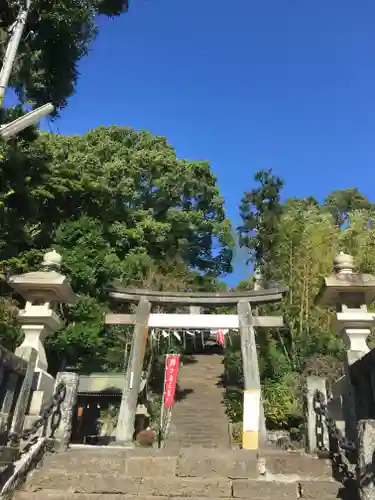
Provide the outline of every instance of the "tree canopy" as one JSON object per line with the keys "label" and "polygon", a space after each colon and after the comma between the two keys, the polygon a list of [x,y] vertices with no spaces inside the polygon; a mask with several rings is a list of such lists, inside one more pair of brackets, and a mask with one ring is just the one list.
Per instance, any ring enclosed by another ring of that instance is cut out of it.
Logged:
{"label": "tree canopy", "polygon": [[176,153],[164,138],[122,127],[101,127],[82,136],[64,136],[42,133],[36,141],[22,141],[17,144],[3,144],[4,157],[0,164],[4,182],[0,209],[5,223],[1,229],[0,261],[2,265],[4,280],[8,272],[22,272],[34,268],[44,251],[53,247],[63,255],[64,269],[80,297],[79,304],[65,312],[69,325],[50,341],[50,348],[57,355],[64,353],[66,363],[82,362],[96,349],[99,359],[108,346],[102,336],[103,311],[106,305],[105,289],[114,278],[135,286],[150,286],[157,281],[158,287],[175,287],[186,290],[192,288],[211,289],[215,287],[219,276],[231,271],[232,239],[231,226],[225,214],[223,201],[208,162],[190,162],[176,157]]}
{"label": "tree canopy", "polygon": [[[102,15],[113,17],[127,11],[128,5],[128,0],[65,0],[57,2],[51,2],[47,0],[33,0],[31,5],[24,34],[21,41],[16,62],[12,74],[10,85],[17,93],[22,102],[30,102],[36,106],[51,102],[58,109],[63,107],[67,104],[67,100],[74,92],[78,76],[78,70],[77,66],[80,59],[87,54],[90,46],[97,33],[96,17]],[[0,0],[0,60],[4,57],[8,37],[19,11],[20,3],[12,0]]]}

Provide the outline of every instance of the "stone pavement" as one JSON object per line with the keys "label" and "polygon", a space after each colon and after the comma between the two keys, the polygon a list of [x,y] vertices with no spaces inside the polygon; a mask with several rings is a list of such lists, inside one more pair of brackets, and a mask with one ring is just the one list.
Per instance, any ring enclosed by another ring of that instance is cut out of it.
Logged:
{"label": "stone pavement", "polygon": [[88,447],[81,449],[73,448],[64,453],[49,456],[45,458],[42,467],[32,473],[21,491],[16,492],[14,500],[130,500],[136,498],[140,500],[164,500],[185,497],[205,499],[216,499],[245,498],[253,500],[276,500],[289,499],[331,500],[342,497],[346,500],[356,500],[356,492],[343,490],[340,484],[332,480],[331,467],[329,463],[303,454],[286,452],[268,448],[258,454],[241,450],[190,448],[174,453],[166,449],[162,450],[103,448]]}

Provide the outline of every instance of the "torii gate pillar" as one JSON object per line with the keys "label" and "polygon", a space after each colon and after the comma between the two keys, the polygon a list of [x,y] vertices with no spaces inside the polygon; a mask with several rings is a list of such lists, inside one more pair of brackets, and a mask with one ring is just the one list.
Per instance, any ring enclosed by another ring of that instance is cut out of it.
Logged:
{"label": "torii gate pillar", "polygon": [[243,432],[242,445],[243,449],[252,450],[257,450],[259,447],[261,424],[264,424],[264,416],[263,407],[261,399],[261,388],[259,367],[251,307],[248,301],[243,300],[238,302],[237,307],[239,322],[244,379],[243,412]]}
{"label": "torii gate pillar", "polygon": [[142,298],[138,305],[135,317],[134,335],[130,353],[128,369],[126,371],[125,385],[122,396],[116,431],[116,445],[123,445],[132,446],[136,412],[139,390],[141,382],[143,363],[148,335],[148,324],[151,307],[151,303],[147,300]]}

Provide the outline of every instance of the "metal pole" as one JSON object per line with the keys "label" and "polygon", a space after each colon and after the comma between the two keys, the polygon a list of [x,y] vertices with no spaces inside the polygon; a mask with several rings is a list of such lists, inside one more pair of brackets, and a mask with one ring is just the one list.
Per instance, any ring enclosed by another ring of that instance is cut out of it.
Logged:
{"label": "metal pole", "polygon": [[19,13],[13,27],[12,32],[6,51],[3,62],[2,68],[0,72],[0,106],[2,105],[7,87],[14,63],[18,48],[24,29],[31,4],[31,0],[25,0],[24,5],[20,9]]}

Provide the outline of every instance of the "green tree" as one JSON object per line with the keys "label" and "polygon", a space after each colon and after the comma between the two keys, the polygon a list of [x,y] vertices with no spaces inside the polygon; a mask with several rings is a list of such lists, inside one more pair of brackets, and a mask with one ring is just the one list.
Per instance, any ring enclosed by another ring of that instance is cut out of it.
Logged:
{"label": "green tree", "polygon": [[[45,250],[55,247],[63,256],[63,270],[69,277],[80,298],[76,306],[63,310],[68,326],[48,341],[49,355],[56,360],[56,369],[61,368],[61,362],[89,370],[104,363],[109,349],[122,348],[121,344],[103,331],[103,314],[108,307],[106,289],[113,280],[120,280],[127,285],[179,289],[215,289],[220,275],[231,271],[232,234],[230,224],[225,214],[223,201],[208,162],[190,162],[178,159],[173,149],[164,138],[122,127],[101,127],[82,136],[66,137],[43,133],[33,142],[21,141],[15,150],[13,144],[4,145],[5,151],[2,167],[8,195],[3,197],[2,213],[6,222],[0,229],[0,261],[3,267],[3,278],[7,273],[24,272],[36,268]],[[31,157],[35,157],[29,169],[29,179],[23,179],[21,173],[10,172],[13,159],[28,166]],[[10,296],[4,284],[4,296]]]}
{"label": "green tree", "polygon": [[349,214],[356,210],[369,210],[373,208],[373,205],[366,196],[359,192],[357,188],[349,188],[347,189],[335,191],[329,194],[325,200],[324,204],[332,215],[337,227],[341,227],[348,222]]}
{"label": "green tree", "polygon": [[[64,107],[68,99],[74,92],[78,76],[77,64],[81,58],[87,54],[90,46],[98,31],[96,20],[97,16],[104,15],[110,17],[117,16],[126,11],[128,6],[128,0],[65,0],[57,2],[51,2],[47,0],[32,1],[23,37],[20,44],[17,58],[12,75],[10,85],[15,90],[22,102],[31,102],[37,106],[51,101],[56,108]],[[9,33],[19,11],[20,3],[10,0],[0,0],[0,59],[3,60]]]}
{"label": "green tree", "polygon": [[256,173],[254,179],[259,185],[259,186],[245,193],[242,199],[240,207],[240,215],[242,219],[242,225],[238,227],[240,245],[249,249],[250,259],[256,266],[260,268],[265,279],[268,279],[270,275],[270,264],[273,258],[277,236],[278,224],[282,209],[280,201],[280,194],[283,186],[283,182],[279,177],[272,174],[272,170],[264,171],[262,170]]}

